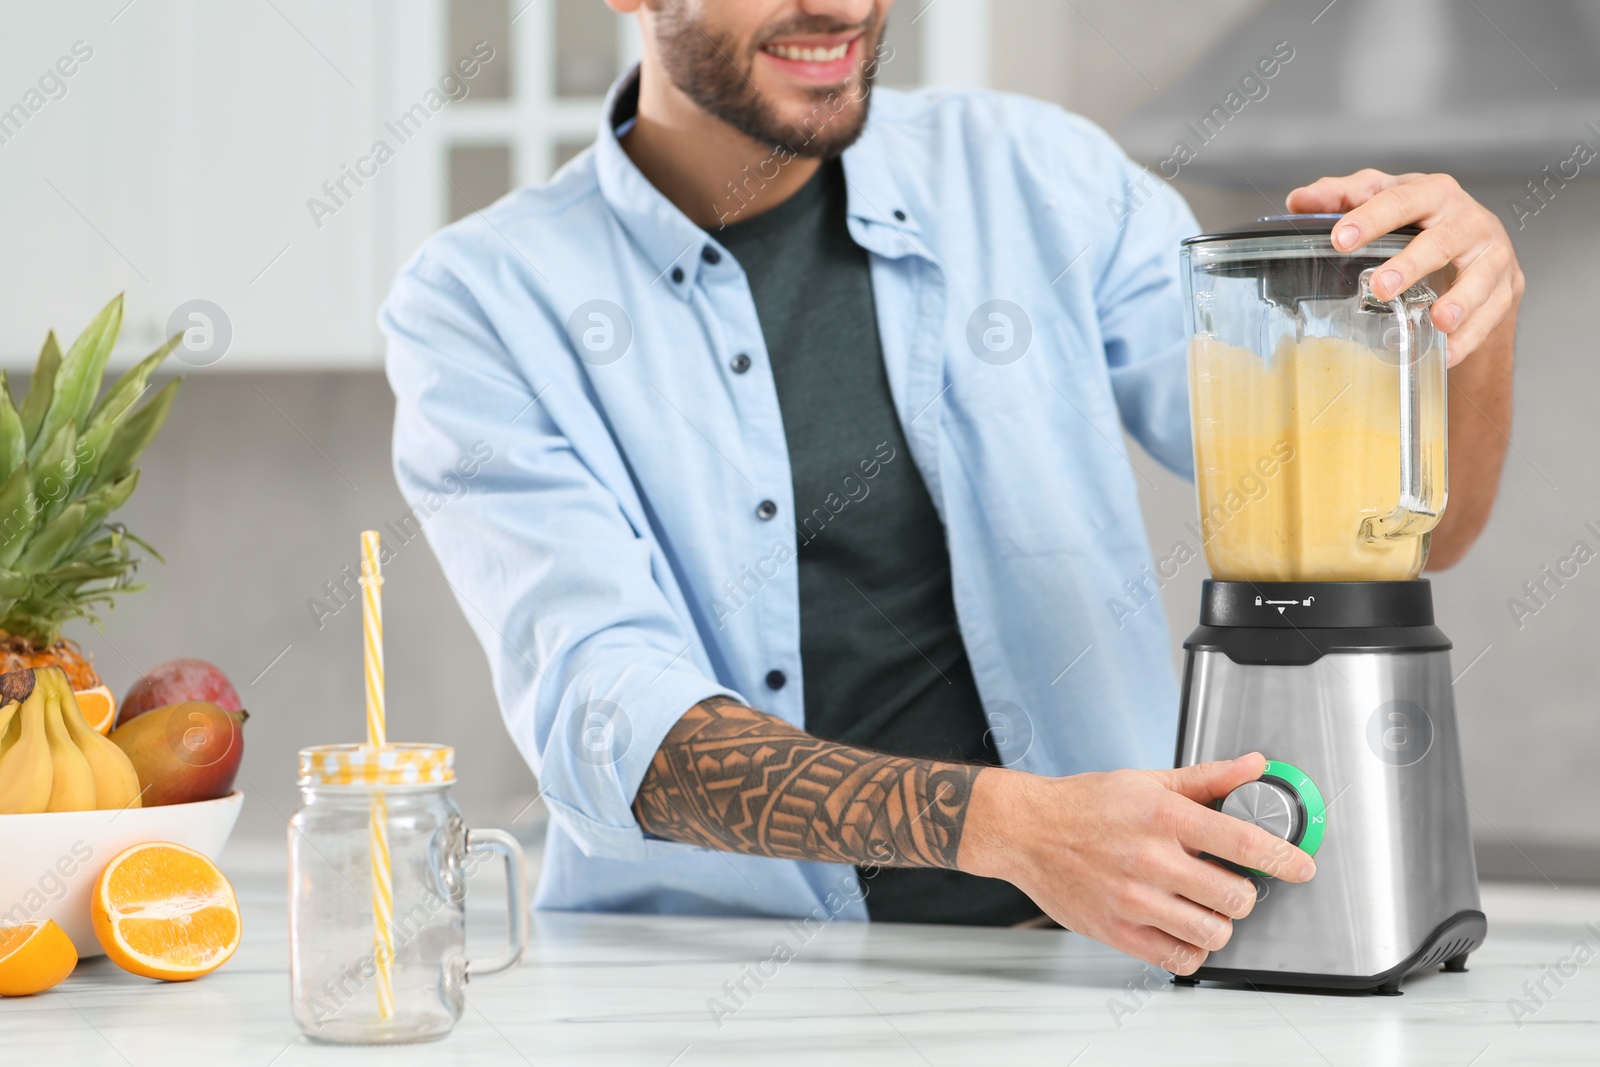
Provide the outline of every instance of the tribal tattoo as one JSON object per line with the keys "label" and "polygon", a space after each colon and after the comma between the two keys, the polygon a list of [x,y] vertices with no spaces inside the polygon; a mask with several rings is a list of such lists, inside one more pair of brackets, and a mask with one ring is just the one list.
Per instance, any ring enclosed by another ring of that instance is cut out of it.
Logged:
{"label": "tribal tattoo", "polygon": [[887,755],[816,738],[775,717],[725,698],[714,698],[696,705],[675,724],[653,757],[634,802],[634,812],[645,832],[669,840],[752,855],[881,866],[955,868],[973,782],[984,767]]}

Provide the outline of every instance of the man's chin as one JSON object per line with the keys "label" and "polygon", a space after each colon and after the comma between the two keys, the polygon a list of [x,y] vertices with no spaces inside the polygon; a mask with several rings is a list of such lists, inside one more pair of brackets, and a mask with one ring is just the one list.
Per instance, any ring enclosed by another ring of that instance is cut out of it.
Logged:
{"label": "man's chin", "polygon": [[773,137],[774,144],[802,157],[828,159],[838,156],[859,138],[867,118],[868,100],[859,87],[853,84],[840,89],[820,90],[808,94],[786,107]]}

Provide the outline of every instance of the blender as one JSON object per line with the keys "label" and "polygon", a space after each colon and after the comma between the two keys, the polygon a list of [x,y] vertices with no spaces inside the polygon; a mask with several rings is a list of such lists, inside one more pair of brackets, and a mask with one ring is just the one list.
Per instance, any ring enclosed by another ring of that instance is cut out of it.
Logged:
{"label": "blender", "polygon": [[1371,292],[1372,272],[1419,231],[1403,228],[1350,254],[1335,251],[1330,236],[1338,215],[1275,216],[1182,242],[1196,474],[1205,555],[1212,577],[1204,582],[1199,626],[1186,640],[1176,765],[1183,766],[1260,750],[1269,760],[1264,777],[1236,788],[1218,806],[1316,857],[1319,873],[1307,884],[1280,883],[1251,870],[1259,901],[1222,948],[1188,979],[1395,993],[1406,976],[1435,967],[1458,972],[1485,937],[1462,773],[1447,636],[1435,625],[1429,581],[1419,578],[1446,496],[1446,340],[1427,316],[1443,279],[1433,275],[1386,302]]}

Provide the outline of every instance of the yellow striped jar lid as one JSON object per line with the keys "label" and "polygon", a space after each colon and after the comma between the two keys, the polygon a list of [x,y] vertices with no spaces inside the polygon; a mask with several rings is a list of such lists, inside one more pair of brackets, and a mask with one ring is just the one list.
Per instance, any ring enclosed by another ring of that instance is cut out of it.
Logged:
{"label": "yellow striped jar lid", "polygon": [[304,786],[394,786],[448,784],[455,780],[453,765],[454,751],[450,746],[420,743],[391,743],[381,746],[358,743],[310,746],[299,751],[299,785]]}

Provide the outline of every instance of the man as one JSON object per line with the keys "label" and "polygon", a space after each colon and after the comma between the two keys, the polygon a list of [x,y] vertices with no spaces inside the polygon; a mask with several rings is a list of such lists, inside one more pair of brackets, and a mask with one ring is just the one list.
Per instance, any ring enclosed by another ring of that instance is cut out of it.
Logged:
{"label": "man", "polygon": [[[1150,562],[1122,428],[1172,470],[1192,474],[1177,247],[1200,229],[1178,195],[1150,183],[1096,127],[1042,103],[986,92],[869,93],[889,0],[608,0],[641,21],[644,59],[611,93],[597,144],[543,187],[522,190],[430,240],[400,276],[382,315],[397,406],[395,468],[409,499],[439,491],[457,459],[487,441],[495,456],[428,526],[430,540],[489,657],[505,719],[554,814],[538,902],[556,908],[1012,924],[1049,919],[1179,973],[1191,973],[1255,902],[1250,882],[1197,856],[1203,851],[1298,882],[1313,876],[1309,857],[1206,805],[1264,770],[1260,754],[1183,770],[1153,770],[1169,761],[1177,701],[1164,618],[1155,606],[1119,620],[1104,605]],[[1486,521],[1503,459],[1520,273],[1503,227],[1447,177],[1364,172],[1295,190],[1290,211],[1348,213],[1334,238],[1347,251],[1408,223],[1424,230],[1378,277],[1385,298],[1449,263],[1460,275],[1430,312],[1462,362],[1451,378],[1452,503],[1432,542],[1436,566],[1459,560]]]}

